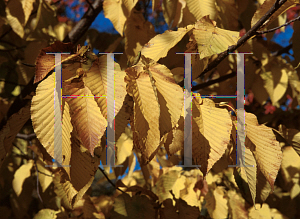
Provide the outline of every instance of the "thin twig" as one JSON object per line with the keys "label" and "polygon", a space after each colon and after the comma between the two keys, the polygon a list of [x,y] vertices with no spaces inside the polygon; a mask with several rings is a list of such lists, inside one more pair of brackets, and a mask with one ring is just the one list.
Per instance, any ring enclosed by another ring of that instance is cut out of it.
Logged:
{"label": "thin twig", "polygon": [[224,75],[216,79],[208,81],[208,82],[203,83],[196,85],[192,87],[192,91],[194,91],[202,89],[211,85],[217,83],[224,81],[228,79],[236,76],[236,72],[234,70],[232,73]]}
{"label": "thin twig", "polygon": [[29,156],[27,155],[14,143],[12,143],[14,147],[16,147],[21,153],[23,155],[27,157]]}
{"label": "thin twig", "polygon": [[109,178],[105,172],[105,170],[100,167],[98,167],[99,169],[108,181],[114,188],[122,192],[122,193],[126,193],[119,188],[117,187],[116,186]]}
{"label": "thin twig", "polygon": [[29,63],[24,63],[22,62],[21,64],[26,66],[29,67],[35,67],[37,65],[27,64]]}
{"label": "thin twig", "polygon": [[[276,0],[275,4],[271,7],[267,13],[253,26],[249,31],[238,40],[237,44],[231,46],[225,51],[219,54],[219,55],[215,60],[208,64],[208,65],[199,76],[198,78],[201,77],[214,68],[222,61],[231,53],[233,52],[246,42],[248,40],[253,37],[257,35],[257,32],[264,23],[281,7],[287,0]],[[182,81],[178,83],[182,88],[184,84],[184,79]]]}
{"label": "thin twig", "polygon": [[286,53],[290,54],[289,51],[291,48],[292,50],[293,44],[291,44],[289,45],[288,46],[281,49],[280,50],[273,53],[272,52],[272,56],[278,56],[283,54]]}
{"label": "thin twig", "polygon": [[257,31],[258,34],[263,34],[275,31],[276,30],[281,28],[282,27],[289,25],[289,24],[298,20],[300,20],[300,16],[298,16],[298,17],[290,21],[285,23],[285,24],[282,25],[265,31]]}
{"label": "thin twig", "polygon": [[16,138],[19,138],[25,140],[30,141],[35,138],[36,138],[36,134],[34,133],[28,134],[24,134],[18,133],[16,136]]}

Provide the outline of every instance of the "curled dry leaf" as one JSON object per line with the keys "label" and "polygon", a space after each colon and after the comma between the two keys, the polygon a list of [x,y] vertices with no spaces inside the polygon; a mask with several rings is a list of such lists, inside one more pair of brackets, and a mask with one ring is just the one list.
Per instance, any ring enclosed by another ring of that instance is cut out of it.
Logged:
{"label": "curled dry leaf", "polygon": [[[52,45],[41,50],[40,54],[39,55],[36,60],[36,69],[34,83],[36,83],[44,79],[49,72],[55,68],[55,55],[53,54],[45,54],[48,53],[70,53],[70,54],[61,54],[61,62],[57,64],[59,65],[72,60],[73,63],[78,62],[83,59],[82,58],[78,58],[78,56],[82,56],[87,52],[88,48],[88,47],[84,46],[77,50],[75,54],[71,54],[71,53],[73,50],[73,44],[69,43],[63,43],[59,41],[55,41]],[[82,67],[85,67],[84,63]],[[76,71],[77,67],[75,70]]]}

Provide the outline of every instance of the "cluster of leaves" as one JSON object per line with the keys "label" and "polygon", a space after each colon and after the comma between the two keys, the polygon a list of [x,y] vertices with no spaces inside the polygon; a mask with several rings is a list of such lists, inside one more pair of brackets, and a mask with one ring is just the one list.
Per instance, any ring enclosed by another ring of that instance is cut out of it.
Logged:
{"label": "cluster of leaves", "polygon": [[[236,72],[236,57],[232,55],[204,75],[200,74],[222,53],[232,46],[239,44],[241,23],[247,32],[275,5],[281,5],[253,34],[256,38],[250,38],[236,51],[254,53],[245,57],[245,89],[253,92],[255,101],[263,105],[269,98],[273,105],[279,105],[288,94],[297,106],[300,102],[299,70],[295,69],[300,59],[297,38],[300,28],[295,28],[293,43],[295,62],[289,62],[270,53],[283,48],[271,42],[272,32],[266,34],[266,41],[259,36],[259,31],[285,24],[285,11],[300,1],[277,1],[273,0],[259,1],[204,0],[152,1],[153,11],[162,8],[166,23],[176,31],[168,30],[162,34],[156,34],[153,25],[144,19],[143,14],[135,9],[138,0],[104,0],[103,5],[104,15],[109,18],[121,36],[105,48],[105,52],[115,52],[121,46],[124,54],[117,57],[117,62],[104,56],[98,56],[91,52],[91,48],[104,48],[89,33],[84,37],[90,45],[74,48],[73,44],[60,42],[70,26],[56,21],[53,6],[45,1],[21,1],[21,6],[12,0],[6,3],[5,14],[1,19],[4,32],[4,46],[17,62],[15,71],[28,81],[33,70],[23,70],[18,48],[7,48],[13,35],[25,49],[25,63],[27,55],[36,57],[35,76],[34,82],[37,86],[35,93],[26,97],[32,101],[10,118],[0,132],[0,155],[1,175],[0,184],[1,203],[9,199],[9,204],[1,204],[0,210],[5,212],[5,218],[15,217],[54,218],[198,218],[202,217],[221,218],[283,218],[300,216],[295,210],[299,206],[300,190],[299,180],[300,162],[299,126],[291,127],[273,125],[275,129],[259,124],[256,115],[245,111],[245,139],[236,138],[236,130],[242,129],[237,122],[244,118],[237,118],[222,104],[226,99],[215,101],[203,97],[203,95],[236,95],[236,76],[221,83],[215,83],[192,94],[192,122],[191,139],[193,164],[202,166],[195,169],[186,169],[176,166],[182,163],[184,155],[184,122],[186,115],[184,104],[184,89],[179,86],[184,77],[184,56],[174,52],[199,53],[192,56],[192,78],[199,84]],[[117,190],[108,194],[98,188],[106,178],[98,172],[100,162],[106,163],[106,134],[108,111],[106,98],[115,99],[116,166],[107,177]],[[61,108],[52,108],[59,95],[54,91],[55,79],[55,57],[47,52],[73,52],[61,55],[62,75],[62,95],[77,98],[63,98]],[[32,141],[14,140],[20,130],[30,117],[33,125],[22,129],[26,133],[35,132],[37,138]],[[54,146],[57,141],[62,141],[63,167],[53,167]],[[246,147],[237,157],[244,156],[245,167],[227,167],[237,163],[236,140]],[[109,63],[114,63],[114,84],[108,83],[107,71]],[[54,121],[62,117],[62,135],[55,134]],[[114,95],[109,97],[107,89],[115,89]],[[22,11],[22,15],[13,13],[15,7]],[[141,166],[141,170],[135,171],[137,161]],[[255,204],[267,201],[263,206]],[[3,57],[2,63],[6,63],[7,58]],[[32,15],[36,7],[36,16]],[[128,168],[128,173],[122,177]],[[39,206],[32,208],[38,202]]]}

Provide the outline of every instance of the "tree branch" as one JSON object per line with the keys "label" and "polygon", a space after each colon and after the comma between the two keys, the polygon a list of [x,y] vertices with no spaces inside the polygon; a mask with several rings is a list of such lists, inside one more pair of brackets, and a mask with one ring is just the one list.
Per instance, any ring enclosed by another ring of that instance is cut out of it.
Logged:
{"label": "tree branch", "polygon": [[[236,45],[229,46],[229,48],[225,51],[219,54],[219,55],[215,60],[208,64],[208,65],[199,76],[200,77],[201,77],[214,68],[223,60],[231,53],[233,52],[251,38],[257,35],[257,32],[262,25],[282,6],[287,0],[277,0],[275,3],[269,10],[253,27],[244,35],[239,39]],[[184,85],[184,80],[182,80],[182,81],[178,83],[182,88]]]}
{"label": "tree branch", "polygon": [[288,45],[288,46],[281,49],[280,50],[273,53],[272,52],[272,56],[277,56],[281,55],[285,53],[288,53],[289,55],[289,50],[292,49],[293,45],[294,44],[292,44]]}
{"label": "tree branch", "polygon": [[[63,42],[71,42],[75,44],[84,34],[86,32],[97,16],[102,10],[103,8],[102,6],[103,0],[96,0],[93,4],[93,6],[94,10],[90,8],[88,10],[84,15],[81,20],[80,20],[66,37]],[[34,78],[34,76],[27,85],[22,89],[21,93],[14,101],[7,113],[6,118],[3,118],[0,124],[0,131],[6,123],[8,118],[19,111],[22,108],[29,102],[32,100],[30,99],[24,99],[29,95],[30,95],[35,91],[37,86],[40,82],[35,84],[33,84]]]}
{"label": "tree branch", "polygon": [[119,188],[117,187],[116,186],[109,178],[105,172],[105,170],[100,167],[98,167],[99,169],[110,184],[116,189],[123,193],[127,193],[125,192]]}
{"label": "tree branch", "polygon": [[289,24],[298,20],[300,20],[300,16],[298,16],[298,17],[290,21],[285,23],[285,24],[282,25],[265,31],[257,31],[258,34],[263,34],[275,31],[276,30],[281,28],[282,27],[289,25]]}
{"label": "tree branch", "polygon": [[235,77],[237,73],[234,70],[232,73],[224,75],[216,79],[208,81],[208,82],[203,83],[196,85],[192,87],[192,91],[196,91],[202,89],[211,85],[217,83],[224,81],[230,78]]}
{"label": "tree branch", "polygon": [[71,42],[74,44],[81,38],[91,25],[97,16],[103,9],[103,0],[95,0],[95,1],[92,5],[92,7],[89,7],[88,11],[86,12],[82,18],[70,32],[63,41],[64,43]]}

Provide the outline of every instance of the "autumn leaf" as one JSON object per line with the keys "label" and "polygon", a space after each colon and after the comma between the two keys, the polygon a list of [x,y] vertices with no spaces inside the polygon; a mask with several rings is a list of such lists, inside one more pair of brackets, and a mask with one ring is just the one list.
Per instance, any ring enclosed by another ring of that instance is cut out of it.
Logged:
{"label": "autumn leaf", "polygon": [[20,0],[22,1],[16,0],[10,0],[7,5],[5,9],[7,19],[14,32],[18,34],[21,38],[23,38],[25,33],[24,31],[24,27],[26,24],[33,9],[33,4],[36,0]]}
{"label": "autumn leaf", "polygon": [[137,10],[132,10],[130,17],[127,19],[124,31],[125,37],[125,51],[130,63],[136,64],[137,63],[133,63],[135,58],[138,54],[142,48],[144,44],[145,44],[152,38],[156,35],[154,28],[154,27],[150,22],[145,20],[142,14],[142,13],[135,11]]}
{"label": "autumn leaf", "polygon": [[[44,79],[47,74],[52,70],[55,68],[55,58],[54,54],[45,54],[51,52],[53,53],[66,52],[70,53],[73,49],[73,45],[70,43],[63,43],[59,41],[55,41],[55,43],[50,46],[43,49],[41,51],[39,55],[36,60],[36,69],[34,83],[36,83]],[[80,54],[72,54],[74,55],[68,54],[61,54],[61,63],[58,64],[60,64],[75,57]]]}
{"label": "autumn leaf", "polygon": [[202,99],[200,95],[198,94],[194,96],[192,103],[193,103],[192,113],[193,117],[192,131],[193,133],[192,145],[193,151],[193,159],[197,165],[201,165],[200,169],[204,176],[209,172],[214,163],[220,159],[224,153],[230,140],[230,136],[232,127],[231,119],[226,109],[216,108],[213,101],[208,99]]}
{"label": "autumn leaf", "polygon": [[123,31],[124,25],[131,12],[132,8],[133,9],[137,2],[137,0],[105,0],[103,3],[103,8],[105,17],[109,19],[113,24],[115,28],[119,33],[122,37],[123,35]]}
{"label": "autumn leaf", "polygon": [[253,154],[258,165],[261,171],[271,186],[274,191],[274,184],[282,159],[282,154],[280,145],[271,129],[264,125],[260,125],[258,124],[256,116],[250,113],[245,113],[246,137],[250,139],[249,143],[246,143],[246,147],[250,149]]}
{"label": "autumn leaf", "polygon": [[225,192],[223,188],[219,186],[215,188],[217,189],[211,190],[209,190],[209,191],[205,197],[206,202],[205,206],[207,209],[211,218],[226,218],[228,214],[228,200],[223,196],[225,196]]}
{"label": "autumn leaf", "polygon": [[23,184],[26,179],[31,176],[31,169],[33,168],[34,162],[33,160],[29,160],[29,162],[25,164],[24,164],[15,172],[14,177],[12,184],[13,189],[17,196],[19,196],[21,193],[23,188]]}
{"label": "autumn leaf", "polygon": [[[54,93],[54,88],[55,82],[54,73],[46,79],[41,82],[38,86],[36,90],[36,95],[32,98],[32,102],[30,110],[31,114],[32,123],[37,137],[46,150],[50,156],[54,157],[54,143],[55,139],[61,138],[66,140],[68,137],[58,135],[54,135],[54,126],[55,114],[57,119],[62,117],[61,114],[61,110],[59,104],[54,104],[54,94],[56,100],[58,100],[58,96],[57,92]],[[67,131],[62,134],[68,135]],[[69,145],[64,145],[62,147],[66,147]],[[64,142],[68,144],[67,141],[62,141]],[[71,129],[69,129],[70,134]],[[56,108],[53,107],[56,106]]]}
{"label": "autumn leaf", "polygon": [[141,51],[142,55],[155,61],[157,61],[161,58],[165,57],[170,49],[176,45],[185,35],[187,33],[195,26],[193,25],[188,25],[188,26],[184,28],[180,28],[179,27],[177,31],[166,30],[163,34],[160,34],[151,39],[148,43],[144,45]]}
{"label": "autumn leaf", "polygon": [[138,147],[141,151],[145,160],[150,160],[153,158],[154,154],[153,154],[159,145],[160,137],[171,130],[176,125],[181,113],[183,101],[183,96],[182,89],[176,84],[170,71],[170,70],[163,65],[157,64],[151,64],[147,67],[141,62],[136,65],[126,70],[127,75],[124,80],[128,83],[127,92],[134,97],[134,124],[132,125],[134,138],[138,141]]}
{"label": "autumn leaf", "polygon": [[[104,118],[107,118],[107,99],[109,98],[115,100],[115,106],[114,111],[116,116],[121,108],[126,94],[126,83],[124,82],[125,72],[121,70],[119,64],[111,60],[114,64],[114,70],[113,68],[114,76],[114,83],[108,83],[107,80],[108,69],[107,66],[107,56],[101,56],[94,61],[90,69],[86,71],[83,76],[83,80],[85,85],[89,88],[93,95],[97,97],[95,100],[99,107]],[[107,90],[109,89],[114,90],[114,96],[107,96]]]}
{"label": "autumn leaf", "polygon": [[84,147],[88,149],[92,156],[94,156],[94,149],[98,144],[106,129],[107,123],[95,101],[94,97],[88,87],[87,88],[84,84],[82,80],[77,83],[73,82],[67,83],[63,87],[65,95],[76,96],[76,98],[66,98],[66,102],[68,103],[70,107],[71,121],[74,128],[78,134],[84,146]]}
{"label": "autumn leaf", "polygon": [[191,41],[195,40],[198,46],[198,51],[200,54],[200,59],[216,54],[218,54],[227,50],[229,46],[235,45],[237,42],[239,38],[239,32],[234,31],[230,31],[219,28],[216,26],[216,22],[211,20],[209,16],[205,16],[195,23],[195,27],[193,30],[193,34],[190,40]]}
{"label": "autumn leaf", "polygon": [[195,0],[186,0],[186,3],[189,10],[192,13],[196,20],[200,20],[202,17],[207,16],[207,15],[211,17],[212,20],[214,20],[217,14],[217,10],[215,5],[216,1],[214,0],[205,0],[201,1]]}

